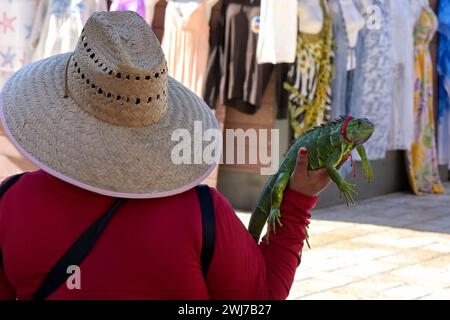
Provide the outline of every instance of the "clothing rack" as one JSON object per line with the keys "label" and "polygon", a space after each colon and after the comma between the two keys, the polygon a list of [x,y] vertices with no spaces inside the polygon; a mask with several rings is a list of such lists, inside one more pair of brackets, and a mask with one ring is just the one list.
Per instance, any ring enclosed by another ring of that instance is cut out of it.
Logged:
{"label": "clothing rack", "polygon": [[[222,117],[225,128],[241,128],[245,130],[249,128],[264,129],[270,129],[275,128],[280,129],[280,155],[282,155],[288,146],[289,139],[288,134],[289,124],[287,120],[275,120],[275,80],[273,74],[264,95],[261,107],[254,115],[244,114],[232,108],[217,108],[217,117]],[[267,177],[259,175],[260,171],[260,165],[221,165],[218,187],[230,200],[238,208],[250,209],[254,204]],[[386,159],[372,162],[377,172],[385,172],[376,177],[384,183],[369,186],[363,182],[360,192],[368,197],[408,188],[406,175],[402,174],[404,170],[404,161],[402,152],[390,152]],[[157,36],[161,41],[164,31],[164,25],[165,9],[167,4],[167,0],[161,0],[156,4],[153,22],[153,28]],[[210,21],[210,26],[213,30],[218,20],[223,0],[220,0],[213,9]],[[333,188],[326,192],[320,205],[331,205],[334,201],[326,202],[330,199],[339,199]],[[435,68],[434,73],[434,110],[436,114],[438,97],[438,75]],[[438,40],[436,34],[430,46],[434,66],[436,65],[437,49]],[[430,0],[430,4],[435,10],[439,4],[439,0]],[[238,194],[234,191],[243,185],[247,186],[244,192]],[[15,167],[30,169],[19,160]],[[442,168],[443,175],[447,173],[447,168]],[[2,137],[0,135],[0,146]]]}

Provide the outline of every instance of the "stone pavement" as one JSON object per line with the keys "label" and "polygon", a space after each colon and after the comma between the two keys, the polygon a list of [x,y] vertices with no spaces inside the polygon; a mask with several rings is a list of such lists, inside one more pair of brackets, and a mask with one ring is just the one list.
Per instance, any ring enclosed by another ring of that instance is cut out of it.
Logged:
{"label": "stone pavement", "polygon": [[[363,201],[352,207],[340,206],[313,211],[311,224],[309,229],[311,250],[305,245],[301,264],[297,270],[295,280],[288,299],[450,299],[450,183],[446,183],[447,194],[443,195],[426,195],[420,197],[405,193],[396,193]],[[248,214],[239,214],[245,225],[248,226]]]}

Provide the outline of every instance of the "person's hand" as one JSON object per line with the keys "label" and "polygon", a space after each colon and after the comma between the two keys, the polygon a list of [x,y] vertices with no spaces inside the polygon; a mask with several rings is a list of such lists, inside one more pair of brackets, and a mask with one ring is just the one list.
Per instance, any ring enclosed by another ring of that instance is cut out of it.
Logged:
{"label": "person's hand", "polygon": [[327,187],[331,180],[325,168],[317,170],[312,171],[308,171],[308,153],[306,148],[302,147],[299,151],[295,168],[291,176],[289,184],[290,189],[309,196],[314,196],[318,195],[321,191]]}

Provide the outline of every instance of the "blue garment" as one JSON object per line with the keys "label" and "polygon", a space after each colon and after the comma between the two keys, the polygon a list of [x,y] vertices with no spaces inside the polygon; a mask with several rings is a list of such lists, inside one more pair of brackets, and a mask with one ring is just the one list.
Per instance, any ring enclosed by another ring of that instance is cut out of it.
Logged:
{"label": "blue garment", "polygon": [[437,121],[438,141],[438,156],[439,164],[448,164],[450,168],[450,0],[441,0],[438,9],[438,13],[439,27],[438,25],[439,40],[437,70],[439,75],[438,102],[438,117]]}
{"label": "blue garment", "polygon": [[85,5],[82,0],[70,1],[72,0],[53,0],[51,3],[51,13],[55,15],[60,15],[64,14],[68,12],[79,12],[84,10],[85,9]]}
{"label": "blue garment", "polygon": [[342,115],[349,113],[348,106],[349,97],[348,96],[348,92],[351,87],[350,82],[350,73],[347,69],[347,61],[350,51],[344,19],[341,6],[339,0],[331,0],[329,3],[329,9],[331,18],[333,22],[334,55],[334,64],[335,72],[331,86],[332,91],[331,114],[332,119],[336,118]]}
{"label": "blue garment", "polygon": [[450,110],[450,105],[449,101],[450,93],[450,0],[441,0],[439,4],[438,13],[439,24],[438,31],[440,34],[439,40],[438,59],[437,70],[440,76],[439,87],[439,97],[438,118],[442,117],[445,110]]}

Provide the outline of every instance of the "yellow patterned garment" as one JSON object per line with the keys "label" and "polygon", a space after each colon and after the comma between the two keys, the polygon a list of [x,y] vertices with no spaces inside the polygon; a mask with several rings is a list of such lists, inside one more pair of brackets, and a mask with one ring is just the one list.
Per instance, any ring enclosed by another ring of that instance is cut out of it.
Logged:
{"label": "yellow patterned garment", "polygon": [[289,93],[288,106],[290,123],[294,131],[295,138],[312,128],[322,123],[328,119],[330,113],[331,99],[331,93],[332,67],[331,63],[332,57],[332,22],[326,5],[325,0],[321,0],[321,7],[324,14],[324,21],[322,29],[318,34],[311,34],[299,33],[298,38],[296,60],[291,66],[288,73],[287,80],[284,84],[284,89]]}
{"label": "yellow patterned garment", "polygon": [[415,194],[428,193],[441,193],[445,192],[439,176],[435,136],[435,131],[433,105],[433,68],[429,48],[429,44],[437,28],[437,19],[432,9],[428,7],[424,7],[416,24],[414,32],[415,50],[415,72],[414,109],[414,139],[411,147],[407,152],[407,156],[408,174],[411,187]]}

